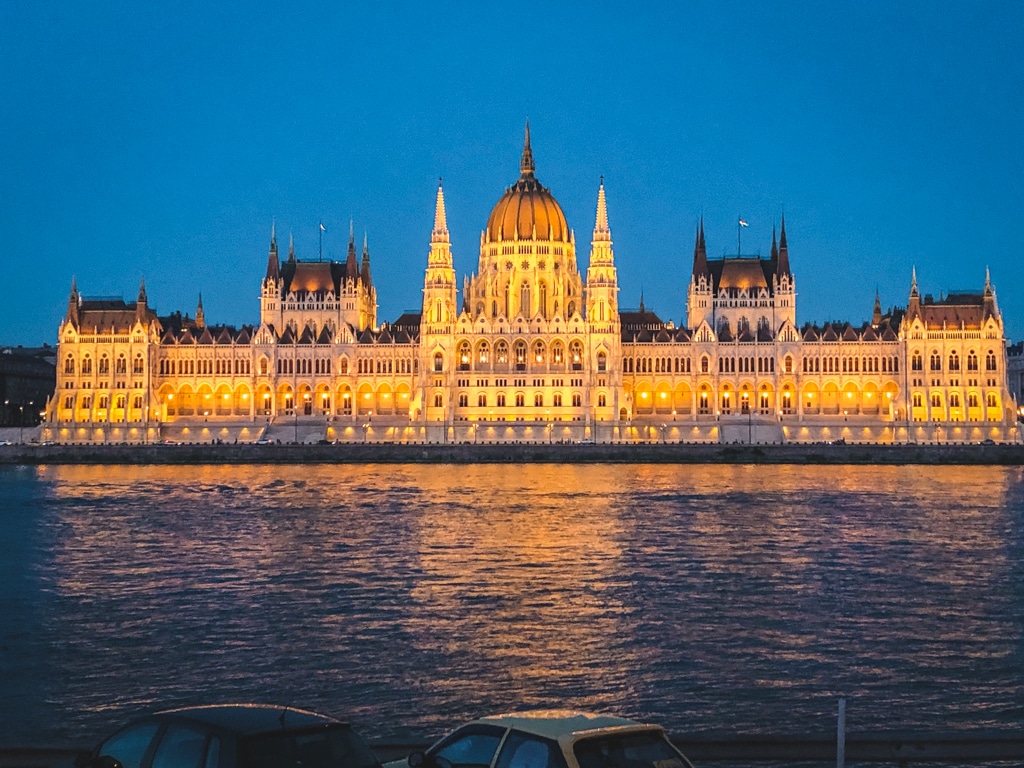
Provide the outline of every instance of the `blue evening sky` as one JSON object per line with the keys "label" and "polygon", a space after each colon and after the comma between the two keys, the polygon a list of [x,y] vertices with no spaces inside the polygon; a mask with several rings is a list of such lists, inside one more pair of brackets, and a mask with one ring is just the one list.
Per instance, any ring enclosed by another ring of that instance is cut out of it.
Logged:
{"label": "blue evening sky", "polygon": [[627,3],[324,2],[154,3],[5,0],[0,12],[0,226],[7,265],[0,280],[0,344],[54,344],[73,275],[85,296],[118,295],[132,301],[144,276],[151,304],[161,312],[193,311],[201,291],[208,323],[255,324],[272,220],[283,252],[293,231],[299,258],[316,258],[318,221],[325,223],[324,257],[344,259],[351,217],[359,243],[367,231],[382,321],[419,307],[438,175],[443,177],[457,270],[460,277],[476,268],[480,231],[504,188],[517,178],[524,119],[530,117],[538,178],[554,192],[577,235],[580,267],[587,265],[599,176],[605,178],[623,308],[638,306],[640,294],[664,319],[683,320],[695,225],[703,212],[710,256],[736,252],[736,217],[746,218],[743,252],[768,254],[773,223],[785,212],[800,321],[869,320],[876,288],[884,306],[905,305],[914,265],[923,294],[982,287],[989,266],[1011,340],[1024,337],[1024,273],[1016,230],[1024,210],[1024,2],[981,2]]}

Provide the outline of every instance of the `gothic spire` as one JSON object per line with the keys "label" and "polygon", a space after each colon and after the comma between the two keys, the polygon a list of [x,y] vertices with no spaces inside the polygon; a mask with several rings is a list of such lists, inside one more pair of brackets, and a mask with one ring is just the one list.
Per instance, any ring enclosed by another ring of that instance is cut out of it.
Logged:
{"label": "gothic spire", "polygon": [[277,280],[279,277],[279,271],[278,250],[276,241],[275,224],[276,223],[272,222],[271,234],[266,275],[266,279],[272,279]]}
{"label": "gothic spire", "polygon": [[359,280],[359,265],[357,261],[356,250],[354,239],[354,222],[350,218],[350,234],[346,262],[346,279]]}
{"label": "gothic spire", "polygon": [[778,249],[776,239],[776,229],[773,224],[772,238],[771,251],[770,258],[773,264],[777,264],[778,256]]}
{"label": "gothic spire", "polygon": [[693,261],[693,269],[692,274],[694,278],[709,275],[706,252],[703,222],[703,217],[701,216],[698,229],[696,233]]}
{"label": "gothic spire", "polygon": [[366,288],[371,286],[370,260],[368,248],[368,240],[367,235],[364,231],[364,237],[362,255],[361,271],[360,278]]}
{"label": "gothic spire", "polygon": [[788,254],[788,250],[785,226],[784,213],[781,219],[781,225],[779,241],[777,274],[782,275],[787,274],[791,274]]}
{"label": "gothic spire", "polygon": [[611,241],[611,236],[609,224],[605,191],[603,183],[603,176],[601,176],[598,193],[596,219],[593,237],[594,241]]}
{"label": "gothic spire", "polygon": [[450,242],[446,219],[446,214],[444,196],[441,177],[439,179],[435,207],[435,215],[434,226],[431,239],[432,242]]}
{"label": "gothic spire", "polygon": [[202,296],[200,291],[198,298],[195,320],[197,328],[205,328],[205,315],[203,307]]}
{"label": "gothic spire", "polygon": [[918,289],[916,271],[916,266],[912,266],[912,274],[911,297],[918,297]]}
{"label": "gothic spire", "polygon": [[288,252],[289,260],[294,262],[295,258],[295,253],[294,244],[293,233],[289,232],[289,248]]}
{"label": "gothic spire", "polygon": [[876,290],[872,320],[872,326],[877,329],[880,325],[882,320],[882,315],[880,302],[880,298],[877,288]]}
{"label": "gothic spire", "polygon": [[527,117],[525,128],[524,147],[521,162],[521,175],[524,177],[532,177],[535,171],[535,167],[530,140],[530,130],[529,121]]}
{"label": "gothic spire", "polygon": [[68,302],[66,319],[77,326],[79,322],[79,316],[78,312],[79,304],[79,295],[77,289],[76,280],[73,276]]}

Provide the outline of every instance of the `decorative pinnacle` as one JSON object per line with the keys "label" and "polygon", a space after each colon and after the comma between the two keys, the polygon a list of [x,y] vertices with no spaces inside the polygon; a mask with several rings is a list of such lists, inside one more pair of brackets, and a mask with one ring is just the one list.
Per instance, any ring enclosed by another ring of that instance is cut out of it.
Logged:
{"label": "decorative pinnacle", "polygon": [[602,175],[600,178],[600,182],[598,194],[596,218],[594,233],[594,240],[610,240],[610,230],[608,218],[606,198]]}
{"label": "decorative pinnacle", "polygon": [[521,175],[525,177],[534,175],[535,167],[532,151],[530,137],[530,129],[529,120],[527,117],[525,128],[524,147],[521,162]]}
{"label": "decorative pinnacle", "polygon": [[449,235],[446,220],[446,215],[442,181],[439,177],[435,209],[435,216],[434,227],[432,235],[432,241],[437,242],[447,242]]}

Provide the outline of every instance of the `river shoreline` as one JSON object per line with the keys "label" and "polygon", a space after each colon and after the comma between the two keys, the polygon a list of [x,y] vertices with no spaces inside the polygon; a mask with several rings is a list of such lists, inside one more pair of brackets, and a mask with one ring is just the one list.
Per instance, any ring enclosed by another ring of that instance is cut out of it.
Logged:
{"label": "river shoreline", "polygon": [[929,465],[1024,465],[1024,446],[1017,444],[975,445],[769,444],[618,443],[612,444],[426,444],[370,443],[313,445],[305,444],[53,445],[22,445],[0,446],[0,465],[96,464],[107,465],[284,464],[359,464],[382,463],[469,464],[587,463],[716,464]]}

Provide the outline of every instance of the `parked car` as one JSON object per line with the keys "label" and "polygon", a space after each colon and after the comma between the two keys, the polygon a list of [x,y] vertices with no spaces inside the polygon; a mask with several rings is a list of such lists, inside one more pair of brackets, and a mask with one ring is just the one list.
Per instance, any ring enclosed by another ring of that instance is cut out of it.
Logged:
{"label": "parked car", "polygon": [[277,768],[297,766],[304,768],[380,768],[379,761],[365,742],[348,724],[324,715],[291,707],[260,704],[234,704],[181,708],[154,713],[130,722],[104,741],[93,752],[76,761],[76,768]]}
{"label": "parked car", "polygon": [[619,717],[581,712],[553,711],[530,711],[479,718],[462,726],[423,752],[414,752],[405,761],[410,768],[693,768],[688,759],[670,743],[661,727]]}

